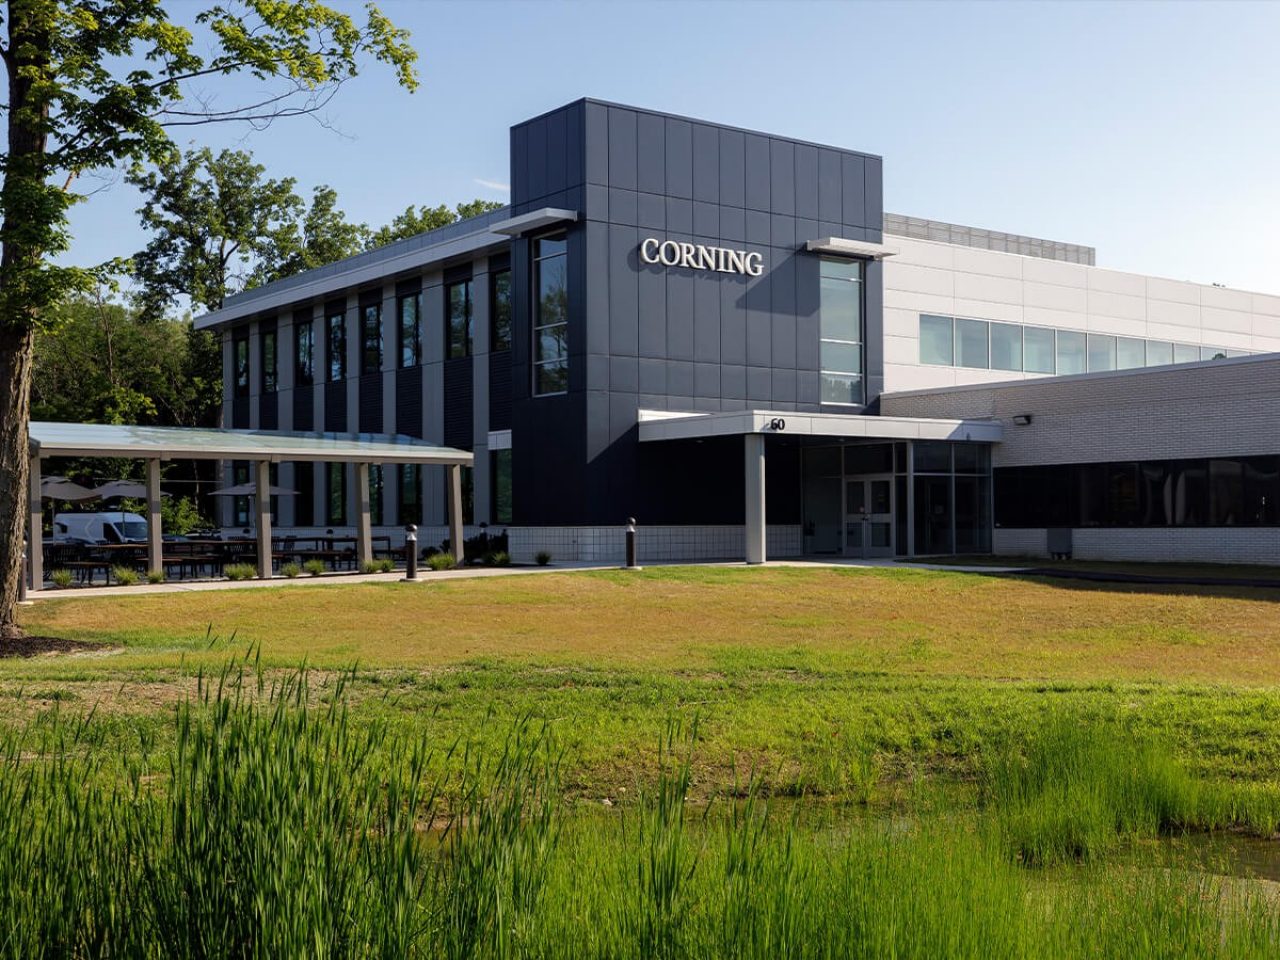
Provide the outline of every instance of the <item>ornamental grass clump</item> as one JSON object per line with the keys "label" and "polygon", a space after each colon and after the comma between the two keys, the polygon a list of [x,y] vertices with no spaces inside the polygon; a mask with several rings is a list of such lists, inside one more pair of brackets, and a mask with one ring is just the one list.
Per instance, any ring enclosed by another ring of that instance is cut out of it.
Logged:
{"label": "ornamental grass clump", "polygon": [[440,552],[432,554],[427,557],[426,562],[429,568],[434,571],[442,571],[452,569],[456,567],[457,563],[453,555],[449,553]]}
{"label": "ornamental grass clump", "polygon": [[139,581],[139,576],[137,571],[131,567],[119,566],[114,566],[111,570],[111,579],[121,586],[129,586],[136,585]]}
{"label": "ornamental grass clump", "polygon": [[326,571],[326,567],[323,561],[314,558],[306,561],[303,565],[303,570],[310,576],[315,577],[323,575]]}
{"label": "ornamental grass clump", "polygon": [[1074,718],[1060,717],[1051,719],[1023,750],[1008,750],[989,763],[983,785],[983,806],[994,819],[1016,859],[1031,865],[1047,865],[1074,860],[1092,860],[1115,847],[1122,838],[1149,837],[1191,827],[1211,826],[1199,784],[1161,746],[1139,741],[1115,726],[1082,723]]}
{"label": "ornamental grass clump", "polygon": [[228,564],[223,571],[228,580],[239,581],[254,579],[257,575],[257,570],[254,565],[245,563]]}

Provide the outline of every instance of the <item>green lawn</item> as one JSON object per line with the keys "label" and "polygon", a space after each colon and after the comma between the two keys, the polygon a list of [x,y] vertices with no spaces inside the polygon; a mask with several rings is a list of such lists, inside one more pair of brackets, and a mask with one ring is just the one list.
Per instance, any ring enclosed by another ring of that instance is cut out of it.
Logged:
{"label": "green lawn", "polygon": [[1280,764],[1280,644],[1276,644],[1280,592],[1239,588],[1119,587],[913,570],[675,567],[626,572],[548,574],[429,584],[356,585],[42,601],[23,614],[30,631],[103,643],[109,652],[0,662],[0,718],[16,721],[48,707],[98,709],[100,723],[126,745],[141,730],[164,731],[174,703],[190,691],[196,671],[212,672],[251,646],[268,670],[307,663],[322,674],[355,665],[357,714],[410,732],[428,726],[440,740],[497,738],[508,721],[527,716],[548,720],[566,749],[569,791],[586,796],[616,796],[653,773],[652,749],[670,717],[698,715],[702,722],[694,789],[712,793],[752,766],[772,790],[863,797],[871,781],[890,794],[924,773],[971,782],[985,753],[1025,737],[1052,716],[1065,714],[1157,736],[1199,775],[1262,782],[1278,779]]}

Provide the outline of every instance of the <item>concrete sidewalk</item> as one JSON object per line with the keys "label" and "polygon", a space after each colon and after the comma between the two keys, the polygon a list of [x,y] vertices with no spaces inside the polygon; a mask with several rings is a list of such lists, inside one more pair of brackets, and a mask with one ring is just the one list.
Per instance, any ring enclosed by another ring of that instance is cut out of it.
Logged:
{"label": "concrete sidewalk", "polygon": [[[271,579],[186,581],[179,581],[156,584],[144,583],[130,586],[75,587],[60,589],[45,589],[28,595],[28,602],[47,600],[88,599],[225,590],[329,586],[373,583],[384,584],[406,582],[402,570],[389,573],[364,574],[352,573],[329,573],[318,577],[302,576],[293,579],[277,576]],[[546,566],[469,567],[443,571],[420,571],[414,583],[427,584],[478,578],[625,569],[619,565],[587,562],[563,562]],[[890,560],[833,559],[829,560],[781,559],[759,565],[764,568],[790,567],[833,568],[885,568],[980,573],[1010,573],[1024,571],[1024,567],[1001,567],[985,565],[965,566],[949,564],[906,563]],[[645,564],[641,569],[682,566],[747,567],[742,561],[661,561]]]}

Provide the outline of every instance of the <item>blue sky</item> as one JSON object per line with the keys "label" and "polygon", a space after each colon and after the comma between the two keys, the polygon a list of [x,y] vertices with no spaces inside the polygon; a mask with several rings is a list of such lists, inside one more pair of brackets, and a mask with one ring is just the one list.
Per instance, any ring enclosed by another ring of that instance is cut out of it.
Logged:
{"label": "blue sky", "polygon": [[[769,3],[765,2],[431,3],[420,0],[382,0],[383,11],[412,32],[421,60],[422,88],[412,96],[396,87],[389,71],[373,66],[342,90],[329,109],[330,128],[305,119],[285,121],[262,133],[205,129],[193,143],[249,148],[274,176],[295,176],[304,193],[317,183],[331,184],[351,218],[379,225],[410,203],[451,203],[478,196],[505,201],[509,125],[584,95],[878,153],[885,158],[885,205],[891,211],[1097,246],[1100,266],[1280,293],[1280,60],[1273,49],[1280,32],[1280,3]],[[136,221],[137,195],[117,182],[75,210],[73,261],[87,263],[131,252],[145,241]],[[194,0],[169,0],[175,16],[200,9]]]}

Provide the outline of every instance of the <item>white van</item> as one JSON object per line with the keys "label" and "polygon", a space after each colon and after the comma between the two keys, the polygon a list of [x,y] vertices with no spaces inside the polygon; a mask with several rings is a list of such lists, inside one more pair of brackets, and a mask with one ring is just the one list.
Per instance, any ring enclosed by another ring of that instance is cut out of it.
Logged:
{"label": "white van", "polygon": [[135,513],[116,511],[85,513],[57,513],[53,522],[53,540],[58,541],[76,541],[94,543],[130,543],[147,542],[147,523],[143,517]]}

